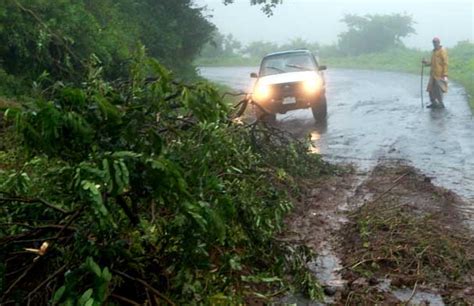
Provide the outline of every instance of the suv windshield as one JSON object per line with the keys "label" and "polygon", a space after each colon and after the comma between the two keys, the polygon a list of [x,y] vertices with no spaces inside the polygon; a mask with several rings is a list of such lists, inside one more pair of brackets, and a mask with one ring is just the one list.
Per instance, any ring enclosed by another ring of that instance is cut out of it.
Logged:
{"label": "suv windshield", "polygon": [[260,76],[299,71],[313,71],[317,68],[314,61],[310,54],[306,53],[284,53],[282,54],[277,54],[268,56],[263,59],[260,70]]}

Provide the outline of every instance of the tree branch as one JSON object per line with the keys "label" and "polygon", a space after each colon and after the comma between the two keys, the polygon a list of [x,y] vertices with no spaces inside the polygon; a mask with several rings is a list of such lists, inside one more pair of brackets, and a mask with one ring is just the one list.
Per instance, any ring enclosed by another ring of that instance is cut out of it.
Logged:
{"label": "tree branch", "polygon": [[6,197],[1,197],[0,199],[0,203],[11,202],[33,203],[38,203],[48,207],[64,214],[71,214],[71,212],[67,211],[48,202],[40,198],[27,198],[19,197],[10,196]]}
{"label": "tree branch", "polygon": [[139,278],[134,277],[127,274],[123,272],[117,270],[113,270],[113,272],[121,276],[129,279],[133,281],[137,282],[141,284],[152,292],[163,300],[167,302],[169,304],[174,306],[175,304],[167,297],[160,292],[145,281]]}
{"label": "tree branch", "polygon": [[24,298],[24,300],[28,300],[40,289],[59,274],[63,271],[64,271],[67,266],[66,264],[57,270],[45,280],[42,282],[27,295],[28,296]]}
{"label": "tree branch", "polygon": [[139,221],[138,218],[132,211],[128,206],[123,196],[117,196],[116,199],[117,202],[129,219],[133,225],[137,225]]}

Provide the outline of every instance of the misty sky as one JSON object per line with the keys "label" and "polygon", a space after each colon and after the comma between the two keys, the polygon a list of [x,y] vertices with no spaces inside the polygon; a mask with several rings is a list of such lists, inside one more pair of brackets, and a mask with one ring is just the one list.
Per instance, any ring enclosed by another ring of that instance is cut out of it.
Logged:
{"label": "misty sky", "polygon": [[235,0],[236,3],[227,6],[223,5],[221,0],[194,0],[198,6],[206,5],[209,9],[207,14],[213,16],[209,19],[225,34],[233,34],[235,38],[245,44],[249,42],[259,40],[283,43],[294,38],[299,37],[311,42],[315,41],[324,44],[337,43],[337,35],[345,30],[345,26],[339,21],[343,16],[350,13],[360,15],[371,14],[408,13],[414,17],[416,33],[403,40],[407,46],[423,49],[428,49],[432,48],[431,39],[435,36],[439,36],[444,46],[451,47],[461,40],[474,40],[474,0],[411,0],[387,1],[365,0],[361,1],[339,0],[284,0],[282,5],[276,8],[272,17],[268,18],[260,10],[258,6],[250,6],[249,0]]}

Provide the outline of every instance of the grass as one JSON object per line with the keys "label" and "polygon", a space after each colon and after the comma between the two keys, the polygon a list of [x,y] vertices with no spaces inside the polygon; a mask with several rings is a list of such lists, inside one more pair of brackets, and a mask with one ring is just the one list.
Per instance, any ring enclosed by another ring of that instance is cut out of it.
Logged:
{"label": "grass", "polygon": [[420,73],[421,65],[420,63],[422,58],[429,58],[429,52],[419,52],[411,50],[403,51],[393,50],[385,53],[366,54],[357,56],[343,57],[331,57],[322,60],[330,67],[373,70],[401,71],[411,73]]}

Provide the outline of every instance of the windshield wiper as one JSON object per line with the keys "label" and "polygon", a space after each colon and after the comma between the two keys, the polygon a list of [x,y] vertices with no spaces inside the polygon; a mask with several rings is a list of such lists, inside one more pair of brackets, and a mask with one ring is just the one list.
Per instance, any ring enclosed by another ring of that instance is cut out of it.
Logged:
{"label": "windshield wiper", "polygon": [[276,70],[280,72],[287,72],[285,70],[272,66],[266,66],[265,68]]}
{"label": "windshield wiper", "polygon": [[306,67],[303,67],[298,65],[290,64],[288,64],[285,66],[298,69],[303,70],[310,70]]}

